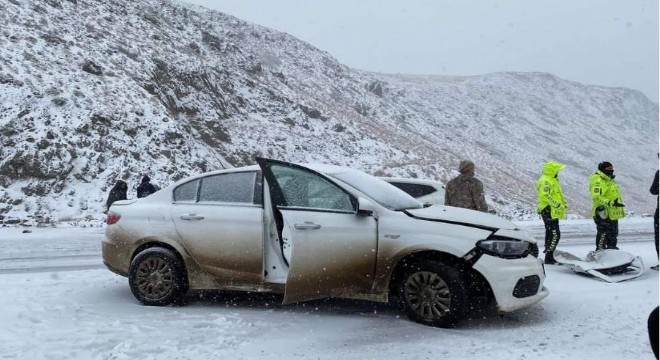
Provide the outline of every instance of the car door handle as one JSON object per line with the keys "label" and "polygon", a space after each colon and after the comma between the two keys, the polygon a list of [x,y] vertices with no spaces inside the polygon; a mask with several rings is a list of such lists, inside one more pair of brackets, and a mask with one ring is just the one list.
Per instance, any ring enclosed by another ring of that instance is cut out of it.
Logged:
{"label": "car door handle", "polygon": [[322,225],[311,222],[303,222],[305,223],[300,223],[294,224],[294,226],[296,229],[303,230],[311,229],[313,230],[320,229]]}
{"label": "car door handle", "polygon": [[180,216],[180,219],[185,220],[203,220],[205,216],[201,216],[196,214],[186,214]]}

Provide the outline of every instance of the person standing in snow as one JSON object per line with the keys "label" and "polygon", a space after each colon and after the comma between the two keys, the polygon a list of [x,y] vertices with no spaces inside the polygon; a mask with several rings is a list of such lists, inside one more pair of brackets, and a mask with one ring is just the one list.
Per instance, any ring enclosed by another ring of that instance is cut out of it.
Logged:
{"label": "person standing in snow", "polygon": [[590,176],[590,192],[592,199],[592,215],[597,226],[596,245],[596,250],[609,249],[618,249],[617,245],[618,227],[618,220],[625,217],[625,209],[618,184],[614,180],[615,176],[613,166],[610,162],[605,161],[600,163],[596,172]]}
{"label": "person standing in snow", "polygon": [[154,185],[150,183],[150,177],[146,175],[142,177],[142,179],[136,190],[138,198],[142,198],[148,196],[157,191],[157,189]]}
{"label": "person standing in snow", "polygon": [[486,203],[483,186],[482,182],[474,177],[474,163],[469,160],[461,160],[459,166],[460,175],[449,181],[445,187],[445,205],[449,206],[460,207],[485,212],[489,211]]}
{"label": "person standing in snow", "polygon": [[106,214],[110,207],[115,201],[120,200],[127,200],[127,189],[128,187],[126,182],[122,180],[118,180],[113,187],[110,192],[106,202]]}
{"label": "person standing in snow", "polygon": [[[654,237],[657,256],[659,253],[659,223],[658,225],[659,219],[658,198],[656,198],[656,209],[654,217]],[[650,193],[657,196],[659,193],[659,171],[657,170],[652,184],[650,188]],[[655,270],[658,270],[658,265],[654,265],[656,266],[650,267]]]}
{"label": "person standing in snow", "polygon": [[538,180],[536,186],[537,187],[538,201],[537,213],[540,214],[545,226],[545,246],[544,251],[545,255],[544,264],[555,264],[554,253],[561,236],[559,224],[559,219],[565,219],[567,207],[558,178],[558,173],[565,168],[565,165],[554,161],[549,161],[544,164],[541,177]]}

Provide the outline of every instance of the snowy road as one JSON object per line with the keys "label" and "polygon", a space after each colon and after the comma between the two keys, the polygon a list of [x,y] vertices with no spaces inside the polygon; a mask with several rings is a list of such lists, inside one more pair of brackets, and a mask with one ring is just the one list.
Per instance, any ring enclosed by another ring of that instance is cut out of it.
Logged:
{"label": "snowy road", "polygon": [[[492,359],[652,359],[645,324],[647,315],[658,303],[658,272],[652,271],[633,281],[611,284],[580,276],[561,266],[546,266],[549,297],[533,307],[500,317],[490,309],[465,322],[458,329],[436,329],[412,323],[393,309],[381,304],[333,299],[282,306],[277,296],[216,293],[214,297],[193,299],[184,307],[143,307],[132,297],[126,279],[105,270],[100,257],[100,241],[103,236],[103,228],[32,229],[32,233],[22,233],[20,229],[0,228],[0,282],[3,286],[0,298],[0,359],[337,359],[426,359],[449,358]],[[657,262],[652,237],[652,218],[622,220],[620,248],[643,257],[647,267]],[[562,223],[563,238],[559,248],[582,257],[592,249],[595,227],[591,221],[574,220]],[[519,222],[540,240],[543,233],[541,222]]]}
{"label": "snowy road", "polygon": [[98,227],[88,228],[29,228],[30,233],[23,233],[24,229],[16,228],[0,229],[0,274],[28,272],[44,272],[91,269],[104,269],[101,254],[101,241],[104,236],[104,228]]}

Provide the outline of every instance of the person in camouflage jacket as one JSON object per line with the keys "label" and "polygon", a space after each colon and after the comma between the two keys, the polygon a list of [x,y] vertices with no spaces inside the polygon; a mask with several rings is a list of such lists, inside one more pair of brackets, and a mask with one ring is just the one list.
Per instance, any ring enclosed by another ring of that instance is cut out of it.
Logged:
{"label": "person in camouflage jacket", "polygon": [[445,206],[460,207],[485,212],[489,211],[486,203],[483,186],[482,182],[474,177],[474,163],[469,160],[462,160],[459,165],[459,175],[453,179],[449,181],[445,187]]}

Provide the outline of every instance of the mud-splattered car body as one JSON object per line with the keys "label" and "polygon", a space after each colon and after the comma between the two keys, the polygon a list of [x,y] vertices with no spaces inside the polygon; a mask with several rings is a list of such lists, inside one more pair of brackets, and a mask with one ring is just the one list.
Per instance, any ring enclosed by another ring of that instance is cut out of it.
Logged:
{"label": "mud-splattered car body", "polygon": [[217,289],[284,293],[283,303],[330,297],[363,299],[384,302],[395,300],[412,320],[435,326],[452,326],[465,316],[471,297],[486,297],[494,300],[500,311],[507,312],[533,305],[548,295],[543,266],[531,252],[534,239],[511,222],[490,214],[438,205],[426,206],[390,184],[354,169],[329,165],[302,165],[274,160],[257,158],[258,165],[210,172],[182,180],[146,198],[115,202],[108,213],[106,236],[102,246],[104,262],[109,269],[128,278],[131,290],[138,300],[147,305],[167,305],[175,302],[191,290]]}

